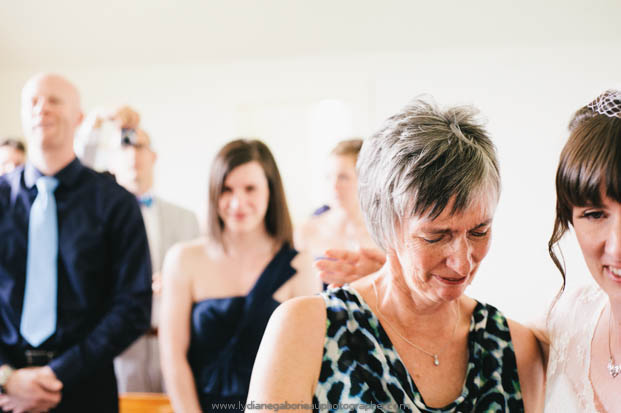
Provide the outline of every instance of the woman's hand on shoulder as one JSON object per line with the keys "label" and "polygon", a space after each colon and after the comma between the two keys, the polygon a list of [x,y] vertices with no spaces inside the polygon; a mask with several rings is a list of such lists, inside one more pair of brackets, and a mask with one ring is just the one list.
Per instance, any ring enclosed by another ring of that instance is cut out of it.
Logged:
{"label": "woman's hand on shoulder", "polygon": [[545,382],[545,369],[541,350],[538,342],[532,331],[528,328],[512,320],[507,320],[516,357],[519,379],[526,413],[527,412],[539,412],[543,411]]}
{"label": "woman's hand on shoulder", "polygon": [[377,249],[367,248],[362,248],[358,251],[336,249],[329,249],[324,252],[324,256],[317,260],[314,265],[319,271],[319,276],[323,282],[333,285],[340,286],[354,281],[377,271],[383,266],[386,261],[386,257],[385,253]]}
{"label": "woman's hand on shoulder", "polygon": [[[280,305],[273,313],[265,332],[254,364],[247,403],[261,404],[278,403],[311,403],[314,390],[318,380],[321,367],[326,329],[326,313],[324,300],[320,296],[295,298]],[[273,411],[266,407],[258,411]]]}

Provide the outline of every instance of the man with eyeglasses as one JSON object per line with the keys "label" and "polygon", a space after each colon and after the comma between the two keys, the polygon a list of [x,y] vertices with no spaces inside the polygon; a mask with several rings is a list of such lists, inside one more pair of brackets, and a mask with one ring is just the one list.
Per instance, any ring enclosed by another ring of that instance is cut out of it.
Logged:
{"label": "man with eyeglasses", "polygon": [[113,122],[120,131],[120,138],[110,157],[110,171],[115,175],[117,182],[135,195],[138,200],[146,228],[150,248],[153,272],[153,302],[151,328],[146,334],[136,341],[122,354],[115,361],[115,369],[120,393],[135,392],[164,392],[164,385],[159,361],[158,332],[158,321],[160,278],[160,272],[166,251],[175,243],[192,239],[198,236],[198,223],[194,214],[188,210],[163,199],[154,193],[154,171],[158,155],[152,147],[150,136],[140,126],[140,115],[129,106],[121,106],[107,115],[99,116],[94,122],[94,127],[100,127],[106,119]]}

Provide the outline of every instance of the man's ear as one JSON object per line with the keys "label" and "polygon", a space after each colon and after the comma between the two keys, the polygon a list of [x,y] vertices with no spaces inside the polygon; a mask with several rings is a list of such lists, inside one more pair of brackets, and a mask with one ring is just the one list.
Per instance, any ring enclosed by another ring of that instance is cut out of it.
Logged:
{"label": "man's ear", "polygon": [[77,121],[75,126],[77,127],[81,124],[84,119],[84,113],[81,111],[80,111],[78,116]]}

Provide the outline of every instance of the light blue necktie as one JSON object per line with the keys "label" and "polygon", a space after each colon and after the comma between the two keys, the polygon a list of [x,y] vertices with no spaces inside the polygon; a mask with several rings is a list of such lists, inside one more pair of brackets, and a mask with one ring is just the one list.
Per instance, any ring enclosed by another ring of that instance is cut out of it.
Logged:
{"label": "light blue necktie", "polygon": [[31,207],[29,219],[28,244],[24,298],[20,328],[20,333],[33,347],[37,347],[55,332],[57,317],[57,273],[58,239],[57,211],[54,193],[59,181],[53,177],[43,176],[36,180],[38,193]]}

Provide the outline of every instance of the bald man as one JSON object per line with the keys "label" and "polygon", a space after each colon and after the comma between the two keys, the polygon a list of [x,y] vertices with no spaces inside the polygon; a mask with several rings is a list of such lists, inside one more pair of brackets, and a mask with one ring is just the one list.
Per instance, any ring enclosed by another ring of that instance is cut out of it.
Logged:
{"label": "bald man", "polygon": [[78,92],[70,82],[58,75],[40,74],[27,81],[22,93],[22,122],[29,149],[29,162],[0,178],[0,339],[0,410],[16,412],[118,412],[118,396],[112,359],[149,328],[151,303],[151,269],[146,232],[138,204],[134,196],[116,183],[110,175],[98,173],[82,165],[73,152],[73,136],[82,119]]}

